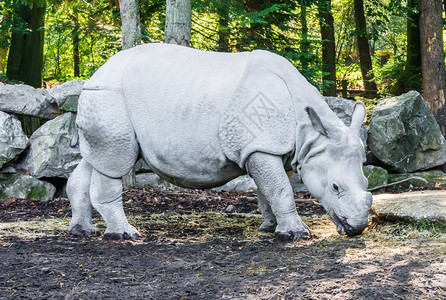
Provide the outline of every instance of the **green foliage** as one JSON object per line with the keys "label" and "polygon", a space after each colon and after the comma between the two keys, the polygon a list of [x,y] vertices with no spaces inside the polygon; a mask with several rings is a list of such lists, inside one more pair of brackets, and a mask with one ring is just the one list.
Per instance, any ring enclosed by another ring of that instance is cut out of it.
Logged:
{"label": "green foliage", "polygon": [[111,56],[119,50],[121,45],[120,32],[120,21],[117,12],[109,7],[109,2],[104,0],[98,0],[93,7],[91,3],[84,1],[64,1],[59,4],[54,5],[47,10],[46,20],[45,57],[44,78],[47,80],[64,81],[69,80],[74,78],[73,39],[75,35],[79,38],[80,74],[80,78],[88,78]]}
{"label": "green foliage", "polygon": [[11,31],[22,31],[26,30],[26,26],[22,20],[14,16],[14,11],[16,11],[18,4],[12,0],[3,0],[0,4],[0,48],[8,48],[10,44]]}
{"label": "green foliage", "polygon": [[[192,38],[191,45],[196,48],[207,50],[215,50],[232,52],[249,51],[256,49],[263,49],[272,51],[285,57],[297,67],[307,79],[318,87],[323,88],[322,81],[321,60],[319,56],[321,49],[321,42],[319,34],[319,21],[315,17],[317,13],[316,0],[308,0],[304,2],[308,7],[309,33],[303,37],[300,18],[300,1],[238,1],[234,0],[214,1],[203,1],[197,0],[193,2],[192,29]],[[227,38],[227,48],[219,46],[221,34]],[[301,52],[301,41],[305,38],[308,46],[306,52]],[[221,26],[221,18],[226,19],[227,26]]]}
{"label": "green foliage", "polygon": [[28,6],[32,9],[35,4],[38,7],[45,7],[47,1],[45,0],[19,0],[15,2],[17,2],[23,5],[27,5]]}
{"label": "green foliage", "polygon": [[395,231],[402,232],[400,233],[405,233],[406,231],[415,230],[420,232],[423,231],[429,231],[435,234],[446,234],[446,225],[445,223],[437,222],[431,222],[424,220],[412,223],[397,222],[395,225]]}
{"label": "green foliage", "polygon": [[0,73],[0,81],[3,81],[15,83],[22,83],[22,82],[8,78],[5,73],[1,72]]}
{"label": "green foliage", "polygon": [[[193,0],[192,5],[192,32],[191,43],[192,47],[204,50],[234,52],[264,49],[277,53],[288,59],[308,80],[322,90],[327,83],[322,82],[320,22],[318,8],[327,4],[326,0],[281,0],[277,1],[241,0]],[[121,49],[120,26],[120,16],[114,0],[87,0],[77,1],[55,0],[1,0],[0,5],[0,47],[8,48],[10,40],[11,32],[26,32],[26,24],[15,16],[14,11],[20,4],[41,6],[46,4],[44,80],[65,81],[74,78],[74,45],[75,37],[79,38],[79,61],[80,78],[88,79],[108,58]],[[405,65],[406,43],[407,1],[389,0],[364,0],[368,33],[371,43],[375,81],[378,85],[380,93],[389,94],[397,92],[396,87]],[[341,80],[348,80],[350,90],[362,88],[362,82],[355,42],[356,33],[352,0],[331,0],[335,31],[336,53],[337,85],[341,87]],[[160,42],[164,40],[165,11],[165,0],[140,0],[142,39],[143,43]],[[302,5],[306,6],[306,19],[308,32],[304,32],[301,19]]]}

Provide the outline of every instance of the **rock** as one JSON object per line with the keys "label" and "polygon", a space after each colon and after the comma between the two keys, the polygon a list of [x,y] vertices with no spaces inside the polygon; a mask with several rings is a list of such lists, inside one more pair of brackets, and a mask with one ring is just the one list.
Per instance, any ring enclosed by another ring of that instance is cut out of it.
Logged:
{"label": "rock", "polygon": [[381,218],[391,220],[398,220],[410,222],[414,222],[425,221],[446,223],[446,191],[442,190],[440,191],[430,191],[412,192],[396,194],[387,194],[375,195],[373,198],[373,207],[376,212]]}
{"label": "rock", "polygon": [[410,172],[428,169],[446,163],[446,142],[434,117],[420,94],[414,90],[403,95],[382,100],[377,105],[373,111],[369,130],[368,143],[369,148],[378,159],[400,172]]}
{"label": "rock", "polygon": [[1,168],[0,174],[13,174],[17,173],[17,170],[13,167],[11,166],[7,166],[9,167],[6,167],[2,169]]}
{"label": "rock", "polygon": [[[253,179],[247,175],[242,175],[219,187],[212,188],[212,190],[219,191],[239,191],[243,192],[250,191],[256,191],[257,187]],[[157,187],[161,187],[173,190],[182,190],[183,188],[170,183],[164,180],[154,173],[141,173],[136,175],[136,185],[141,186],[147,185]],[[301,181],[299,175],[294,172],[290,179],[291,184],[294,192],[309,192],[305,185]]]}
{"label": "rock", "polygon": [[80,163],[81,157],[78,144],[74,149],[69,146],[72,138],[75,134],[75,121],[76,115],[72,113],[66,113],[53,120],[48,121],[36,131],[33,134],[30,139],[30,146],[26,153],[24,158],[19,162],[21,169],[29,171],[30,175],[38,178],[45,177],[57,177],[68,178],[76,166]]}
{"label": "rock", "polygon": [[135,172],[138,173],[145,173],[152,172],[150,168],[141,157],[135,164]]}
{"label": "rock", "polygon": [[293,192],[297,193],[302,192],[308,192],[308,190],[304,184],[303,184],[299,174],[295,173],[294,172],[290,178],[289,178],[291,185],[293,189]]}
{"label": "rock", "polygon": [[6,163],[12,160],[19,154],[25,150],[28,144],[28,140],[25,134],[22,129],[20,121],[14,116],[0,111],[0,169]]}
{"label": "rock", "polygon": [[[353,107],[356,102],[352,100],[336,97],[324,97],[325,100],[329,107],[346,126],[350,126],[351,122],[351,117],[353,113]],[[363,141],[364,145],[366,145],[367,137],[367,132],[365,124],[363,124],[360,131],[361,140]]]}
{"label": "rock", "polygon": [[226,213],[231,213],[235,212],[235,208],[236,209],[234,205],[231,204],[227,206],[225,210]]}
{"label": "rock", "polygon": [[54,98],[58,106],[64,111],[77,112],[78,99],[83,89],[83,85],[87,82],[83,80],[73,80],[64,83],[60,85],[55,86],[49,90],[49,94]]}
{"label": "rock", "polygon": [[388,174],[388,183],[392,183],[403,180],[408,178],[417,177],[413,179],[393,186],[388,186],[387,190],[391,191],[395,191],[399,189],[399,188],[406,189],[413,187],[417,187],[424,186],[428,184],[434,184],[438,182],[444,182],[446,179],[444,173],[440,170],[429,170],[431,171],[409,173],[397,174]]}
{"label": "rock", "polygon": [[48,91],[41,89],[36,89],[30,86],[21,84],[22,85],[13,85],[0,83],[0,111],[37,117],[45,119],[53,119],[60,113],[59,109],[53,97],[52,98]]}
{"label": "rock", "polygon": [[386,185],[388,182],[388,171],[380,167],[369,165],[363,167],[363,171],[364,175],[368,180],[368,189],[371,189],[378,186]]}
{"label": "rock", "polygon": [[213,188],[212,189],[212,190],[221,191],[232,191],[230,190],[245,192],[251,190],[257,190],[257,187],[253,179],[247,175],[243,175],[238,177],[219,187]]}
{"label": "rock", "polygon": [[48,182],[41,181],[29,175],[14,175],[8,180],[4,181],[0,183],[0,198],[5,198],[12,197],[20,199],[35,200],[40,200],[47,201],[53,199],[56,188]]}
{"label": "rock", "polygon": [[154,173],[142,173],[140,174],[136,174],[136,185],[140,186],[144,186],[148,185],[154,187],[161,187],[172,190],[182,190],[184,189],[180,187],[172,184],[164,180]]}

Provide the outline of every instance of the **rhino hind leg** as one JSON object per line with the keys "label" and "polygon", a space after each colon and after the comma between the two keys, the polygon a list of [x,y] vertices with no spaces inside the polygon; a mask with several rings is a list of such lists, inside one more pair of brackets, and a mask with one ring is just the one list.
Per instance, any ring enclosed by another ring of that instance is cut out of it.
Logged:
{"label": "rhino hind leg", "polygon": [[[104,237],[108,239],[122,239],[139,238],[139,233],[128,222],[123,210],[122,197],[122,184],[121,177],[128,173],[135,163],[139,154],[139,147],[133,127],[126,108],[125,101],[121,92],[114,90],[84,90],[79,99],[78,112],[76,123],[79,129],[79,135],[80,149],[83,159],[88,162],[90,170],[90,181],[88,191],[91,204],[101,215],[107,226]],[[74,223],[70,231],[76,231],[81,228]],[[81,200],[74,200],[76,204]]]}
{"label": "rhino hind leg", "polygon": [[104,234],[104,239],[136,239],[140,237],[140,235],[136,229],[128,223],[128,222],[123,209],[122,196],[122,182],[121,178],[115,178],[109,177],[93,169],[91,177],[90,196],[92,205],[102,216],[107,226],[106,230]]}
{"label": "rhino hind leg", "polygon": [[269,228],[267,223],[262,229],[266,229],[271,229],[273,219],[268,211],[268,207],[264,204],[265,200],[270,206],[271,212],[275,217],[277,224],[275,228],[275,234],[279,240],[286,241],[298,239],[310,236],[310,232],[307,226],[298,215],[296,209],[294,200],[293,191],[284,168],[282,158],[278,156],[260,152],[254,152],[248,159],[246,164],[248,173],[254,180],[257,184],[260,197],[259,200],[261,204],[260,208],[262,215],[266,215],[267,219],[265,221],[270,223]]}
{"label": "rhino hind leg", "polygon": [[83,159],[79,164],[68,179],[66,190],[69,198],[72,211],[72,218],[67,230],[74,235],[86,235],[84,236],[96,235],[99,233],[98,229],[92,225],[92,206],[90,200],[90,183],[92,171],[92,168],[90,164]]}

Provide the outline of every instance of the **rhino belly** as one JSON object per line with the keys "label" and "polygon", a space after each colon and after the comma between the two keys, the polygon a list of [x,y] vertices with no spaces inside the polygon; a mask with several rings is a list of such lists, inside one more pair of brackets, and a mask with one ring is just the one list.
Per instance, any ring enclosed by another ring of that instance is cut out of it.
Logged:
{"label": "rhino belly", "polygon": [[149,122],[151,126],[144,125],[144,127],[136,125],[136,133],[140,146],[140,152],[143,158],[152,169],[156,173],[166,180],[176,185],[191,188],[209,188],[221,185],[244,173],[236,164],[228,159],[223,152],[218,139],[218,124],[213,123],[213,118],[208,116],[207,120],[187,120],[179,121],[178,118],[166,119],[163,122],[157,119],[155,122]]}

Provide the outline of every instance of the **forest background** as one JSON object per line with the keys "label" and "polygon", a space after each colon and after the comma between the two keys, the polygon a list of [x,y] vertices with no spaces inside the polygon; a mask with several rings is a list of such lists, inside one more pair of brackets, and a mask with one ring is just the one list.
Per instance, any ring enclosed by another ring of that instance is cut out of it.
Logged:
{"label": "forest background", "polygon": [[[417,90],[423,93],[444,132],[445,114],[444,96],[445,86],[444,55],[444,13],[446,1],[438,0],[286,0],[277,1],[235,0],[209,1],[197,0],[180,1],[190,3],[190,39],[186,44],[194,48],[212,51],[235,52],[265,49],[278,53],[289,60],[306,78],[326,95],[349,97],[364,97],[376,100],[384,96],[397,95],[410,90]],[[37,87],[50,87],[55,84],[77,78],[86,80],[111,56],[122,49],[120,4],[127,1],[109,0],[0,0],[0,79],[18,81]],[[165,41],[166,15],[166,1],[140,0],[132,1],[138,5],[142,44]],[[433,88],[426,84],[437,83]],[[430,63],[423,63],[423,58]]]}

